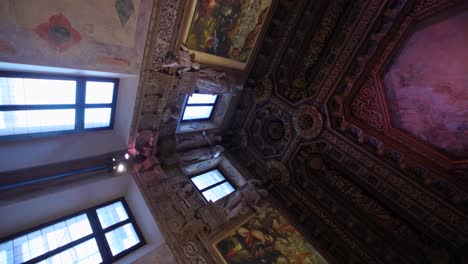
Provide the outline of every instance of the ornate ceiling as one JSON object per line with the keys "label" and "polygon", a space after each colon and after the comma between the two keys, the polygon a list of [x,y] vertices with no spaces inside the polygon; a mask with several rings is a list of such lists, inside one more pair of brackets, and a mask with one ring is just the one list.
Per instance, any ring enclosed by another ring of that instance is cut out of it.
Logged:
{"label": "ornate ceiling", "polygon": [[[466,78],[466,55],[467,2],[462,0],[278,0],[276,7],[228,129],[223,133],[223,144],[239,169],[248,176],[273,180],[270,200],[290,218],[331,263],[464,263],[468,253],[468,166],[466,142]],[[192,221],[196,210],[206,204],[200,199],[188,199],[189,204],[183,204],[176,189],[188,181],[178,167],[170,164],[177,121],[161,117],[179,114],[185,95],[177,93],[172,85],[174,76],[161,72],[161,65],[168,53],[178,50],[178,32],[185,0],[162,0],[155,3],[147,44],[129,149],[146,153],[138,157],[143,167],[135,177],[154,213],[172,251],[180,263],[216,263],[209,240],[204,233],[189,237],[179,234],[177,226]],[[154,153],[163,161],[167,174],[155,165]]]}
{"label": "ornate ceiling", "polygon": [[272,179],[275,183],[272,198],[328,257],[339,263],[352,262],[375,263],[458,263],[466,252],[468,233],[468,187],[467,132],[466,61],[467,51],[465,44],[468,21],[466,1],[345,1],[297,1],[281,1],[273,17],[235,114],[231,129],[238,139],[229,151],[257,177]]}

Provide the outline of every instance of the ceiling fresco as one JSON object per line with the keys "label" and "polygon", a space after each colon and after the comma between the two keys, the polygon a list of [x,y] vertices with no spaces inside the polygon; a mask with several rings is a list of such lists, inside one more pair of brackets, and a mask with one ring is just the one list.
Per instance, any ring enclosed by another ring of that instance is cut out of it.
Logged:
{"label": "ceiling fresco", "polygon": [[[354,258],[366,263],[447,263],[461,252],[468,240],[468,225],[465,220],[468,209],[467,197],[466,124],[466,49],[463,45],[466,41],[466,3],[450,1],[312,1],[280,1],[249,78],[248,84],[233,120],[232,131],[239,134],[239,143],[247,137],[248,144],[234,144],[230,150],[254,175],[275,181],[274,199],[284,206],[291,216],[318,248],[327,248],[328,257],[341,264]],[[259,118],[265,110],[274,107],[293,116],[293,134],[281,133],[289,126],[288,119],[281,124],[273,122],[274,114]],[[296,112],[303,107],[313,108],[319,115],[300,116]],[[266,155],[258,149],[278,149],[275,155]],[[304,133],[304,127],[314,130]]]}
{"label": "ceiling fresco", "polygon": [[428,22],[423,21],[409,38],[385,74],[383,79],[392,125],[449,154],[452,158],[459,159],[467,158],[468,152],[468,63],[468,50],[466,46],[468,39],[467,33],[468,27],[468,10],[458,14],[452,15],[444,13]]}

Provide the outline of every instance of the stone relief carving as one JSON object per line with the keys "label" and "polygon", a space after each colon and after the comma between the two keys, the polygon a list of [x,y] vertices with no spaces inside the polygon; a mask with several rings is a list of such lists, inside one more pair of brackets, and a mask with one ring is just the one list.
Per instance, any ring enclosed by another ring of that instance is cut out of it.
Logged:
{"label": "stone relief carving", "polygon": [[182,249],[184,253],[184,255],[190,259],[190,263],[193,264],[206,264],[207,262],[204,257],[202,257],[199,253],[199,249],[197,245],[194,242],[190,241],[183,245]]}
{"label": "stone relief carving", "polygon": [[294,127],[297,133],[301,137],[306,140],[310,140],[318,136],[322,130],[323,125],[323,121],[322,116],[315,107],[311,106],[304,106],[296,110],[293,116]]}
{"label": "stone relief carving", "polygon": [[375,85],[372,79],[361,89],[357,97],[353,101],[351,106],[353,114],[378,130],[382,131],[386,128],[379,104],[378,98],[377,97],[378,95],[373,86]]}

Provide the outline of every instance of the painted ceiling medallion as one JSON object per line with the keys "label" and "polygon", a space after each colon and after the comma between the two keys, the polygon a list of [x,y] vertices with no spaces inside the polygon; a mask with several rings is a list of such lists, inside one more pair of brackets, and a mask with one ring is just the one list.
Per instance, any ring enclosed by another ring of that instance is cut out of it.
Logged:
{"label": "painted ceiling medallion", "polygon": [[315,107],[311,106],[303,106],[297,110],[294,114],[293,119],[294,127],[297,133],[303,138],[307,140],[311,140],[316,137],[321,133],[323,126],[323,120],[322,116]]}
{"label": "painted ceiling medallion", "polygon": [[277,160],[272,160],[266,163],[267,176],[268,175],[269,176],[273,183],[283,185],[288,185],[290,181],[290,175],[288,170],[284,164]]}
{"label": "painted ceiling medallion", "polygon": [[60,52],[65,51],[78,43],[81,39],[81,35],[77,30],[73,28],[69,20],[61,13],[50,17],[48,21],[37,26],[34,31],[43,39],[47,41],[50,45],[53,48]]}
{"label": "painted ceiling medallion", "polygon": [[280,156],[284,153],[293,137],[293,131],[291,119],[291,116],[278,107],[271,105],[258,109],[250,126],[250,135],[249,139],[251,144],[254,146],[258,153],[267,158],[276,157]]}

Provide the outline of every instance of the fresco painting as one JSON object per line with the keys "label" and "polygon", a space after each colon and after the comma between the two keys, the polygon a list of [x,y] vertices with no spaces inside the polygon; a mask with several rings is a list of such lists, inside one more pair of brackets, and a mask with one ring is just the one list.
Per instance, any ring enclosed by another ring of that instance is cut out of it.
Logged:
{"label": "fresco painting", "polygon": [[186,46],[191,50],[246,64],[249,60],[267,16],[271,6],[272,0],[228,0],[224,1],[216,0],[204,0],[198,1],[193,11],[190,28],[187,35],[186,42]]}
{"label": "fresco painting", "polygon": [[119,17],[122,26],[123,28],[135,10],[135,7],[132,0],[115,0],[115,9]]}
{"label": "fresco painting", "polygon": [[217,249],[227,263],[234,264],[274,263],[279,264],[322,264],[327,263],[323,258],[312,246],[291,224],[280,212],[269,206],[256,213],[253,217],[220,240],[216,245]]}
{"label": "fresco painting", "polygon": [[395,58],[384,76],[383,83],[385,87],[388,107],[393,126],[410,134],[455,159],[468,159],[468,50],[466,46],[468,39],[468,11],[465,11],[448,16],[443,13],[419,27],[409,38]]}
{"label": "fresco painting", "polygon": [[[15,54],[0,51],[0,61],[22,63],[59,67],[128,73],[137,73],[141,64],[144,48],[145,40],[151,14],[151,9],[153,1],[149,0],[50,0],[5,0],[0,2],[0,38],[14,44]],[[120,58],[124,60],[110,60],[101,58]]]}
{"label": "fresco painting", "polygon": [[43,23],[36,27],[34,31],[43,39],[49,42],[52,47],[59,51],[64,51],[76,44],[81,40],[81,35],[77,30],[73,28],[70,22],[64,15],[60,13],[49,18],[48,22]]}

